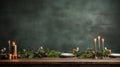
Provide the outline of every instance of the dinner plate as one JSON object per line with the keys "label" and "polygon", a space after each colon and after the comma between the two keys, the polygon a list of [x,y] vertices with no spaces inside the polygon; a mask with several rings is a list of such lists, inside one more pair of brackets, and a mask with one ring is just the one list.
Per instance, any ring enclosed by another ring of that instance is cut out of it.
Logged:
{"label": "dinner plate", "polygon": [[61,55],[59,56],[64,57],[74,57],[74,54],[72,53],[61,53]]}
{"label": "dinner plate", "polygon": [[120,53],[111,53],[110,56],[115,57],[120,57]]}

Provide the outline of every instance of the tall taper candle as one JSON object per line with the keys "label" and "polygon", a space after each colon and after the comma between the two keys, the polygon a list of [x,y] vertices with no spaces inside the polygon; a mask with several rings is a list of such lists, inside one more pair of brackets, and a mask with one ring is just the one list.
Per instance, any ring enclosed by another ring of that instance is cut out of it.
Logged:
{"label": "tall taper candle", "polygon": [[96,52],[96,40],[98,39],[94,38],[94,49]]}
{"label": "tall taper candle", "polygon": [[104,38],[102,38],[102,48],[104,51]]}
{"label": "tall taper candle", "polygon": [[100,51],[100,38],[102,37],[98,36],[98,47]]}
{"label": "tall taper candle", "polygon": [[10,45],[10,39],[8,42],[9,48],[9,52],[11,50]]}
{"label": "tall taper candle", "polygon": [[17,47],[15,42],[13,42],[14,48],[15,48],[14,51],[14,55],[17,56]]}

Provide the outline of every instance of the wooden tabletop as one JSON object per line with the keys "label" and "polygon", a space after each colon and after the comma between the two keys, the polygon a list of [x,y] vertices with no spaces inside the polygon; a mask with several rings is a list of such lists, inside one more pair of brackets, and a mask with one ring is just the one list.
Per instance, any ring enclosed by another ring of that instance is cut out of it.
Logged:
{"label": "wooden tabletop", "polygon": [[72,58],[37,58],[35,59],[23,59],[9,60],[0,60],[0,64],[120,64],[120,58],[116,58],[102,59],[86,59]]}

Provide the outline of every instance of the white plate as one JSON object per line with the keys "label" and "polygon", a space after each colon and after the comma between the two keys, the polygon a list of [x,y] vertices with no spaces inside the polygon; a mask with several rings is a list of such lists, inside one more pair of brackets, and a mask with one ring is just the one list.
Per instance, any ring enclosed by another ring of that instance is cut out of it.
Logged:
{"label": "white plate", "polygon": [[65,57],[70,56],[74,56],[74,54],[70,53],[61,53],[61,56],[67,56]]}
{"label": "white plate", "polygon": [[114,53],[110,54],[110,56],[119,57],[120,57],[120,53]]}

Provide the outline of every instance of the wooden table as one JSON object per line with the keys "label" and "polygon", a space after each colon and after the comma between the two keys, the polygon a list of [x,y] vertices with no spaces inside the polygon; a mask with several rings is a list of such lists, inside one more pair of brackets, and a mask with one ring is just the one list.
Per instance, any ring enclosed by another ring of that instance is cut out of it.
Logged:
{"label": "wooden table", "polygon": [[120,67],[120,58],[116,58],[104,59],[85,59],[71,58],[42,58],[36,59],[38,58],[34,59],[24,59],[10,60],[0,60],[0,65],[2,65],[2,67]]}

